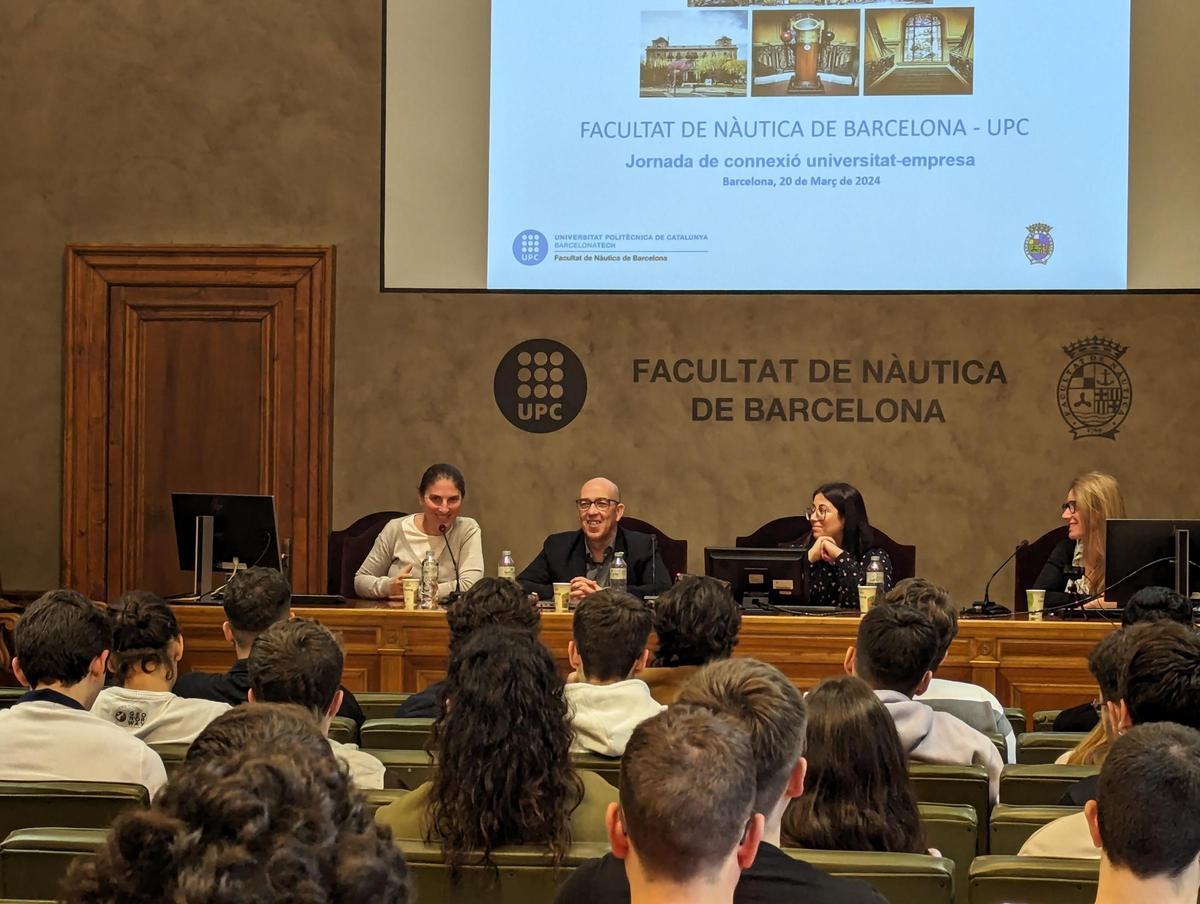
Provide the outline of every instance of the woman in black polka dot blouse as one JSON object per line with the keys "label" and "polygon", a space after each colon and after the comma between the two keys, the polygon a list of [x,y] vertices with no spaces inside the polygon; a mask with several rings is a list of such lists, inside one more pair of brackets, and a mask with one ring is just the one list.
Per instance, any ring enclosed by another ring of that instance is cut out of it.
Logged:
{"label": "woman in black polka dot blouse", "polygon": [[808,602],[812,605],[831,605],[858,609],[858,585],[866,583],[866,571],[873,555],[878,557],[884,569],[884,583],[879,593],[880,597],[894,586],[891,557],[883,550],[874,546],[874,534],[869,524],[864,499],[857,489],[847,483],[828,483],[814,491],[812,503],[806,514],[809,519],[812,539],[808,554],[810,569]]}

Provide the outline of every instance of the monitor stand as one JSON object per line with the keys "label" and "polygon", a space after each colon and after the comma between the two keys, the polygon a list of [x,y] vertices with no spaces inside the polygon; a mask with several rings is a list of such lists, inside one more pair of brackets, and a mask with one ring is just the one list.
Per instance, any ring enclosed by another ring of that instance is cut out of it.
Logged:
{"label": "monitor stand", "polygon": [[1175,585],[1174,589],[1186,599],[1190,597],[1190,531],[1186,529],[1178,529],[1174,532],[1175,552]]}
{"label": "monitor stand", "polygon": [[213,585],[213,563],[214,517],[210,515],[196,516],[194,560],[193,595],[198,599],[211,592]]}

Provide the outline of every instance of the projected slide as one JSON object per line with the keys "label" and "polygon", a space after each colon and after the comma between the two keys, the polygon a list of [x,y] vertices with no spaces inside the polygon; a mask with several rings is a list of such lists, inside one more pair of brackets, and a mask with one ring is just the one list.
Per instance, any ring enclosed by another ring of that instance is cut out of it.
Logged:
{"label": "projected slide", "polygon": [[492,0],[488,257],[489,289],[771,290],[973,290],[1122,289],[1126,288],[1130,0],[977,0],[972,4],[922,0],[773,0]]}

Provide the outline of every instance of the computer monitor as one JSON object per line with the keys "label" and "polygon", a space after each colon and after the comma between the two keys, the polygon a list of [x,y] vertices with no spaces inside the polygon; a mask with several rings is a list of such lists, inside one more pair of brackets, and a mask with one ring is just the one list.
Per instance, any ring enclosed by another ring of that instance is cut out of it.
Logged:
{"label": "computer monitor", "polygon": [[763,607],[763,603],[770,605],[803,605],[807,600],[807,550],[795,547],[744,548],[706,547],[704,552],[705,574],[727,582],[742,608]]}
{"label": "computer monitor", "polygon": [[1200,519],[1107,519],[1106,527],[1105,597],[1123,606],[1136,591],[1148,586],[1164,586],[1176,589],[1188,597],[1192,589],[1200,589],[1200,567],[1195,564],[1200,558]]}
{"label": "computer monitor", "polygon": [[[268,495],[186,493],[172,493],[172,507],[180,569],[196,571],[195,593],[202,594],[212,589],[202,575],[211,576],[212,571],[233,571],[235,561],[241,566],[280,568],[280,560],[274,498]],[[211,535],[204,519],[211,517]],[[206,556],[200,551],[206,548],[212,551]]]}

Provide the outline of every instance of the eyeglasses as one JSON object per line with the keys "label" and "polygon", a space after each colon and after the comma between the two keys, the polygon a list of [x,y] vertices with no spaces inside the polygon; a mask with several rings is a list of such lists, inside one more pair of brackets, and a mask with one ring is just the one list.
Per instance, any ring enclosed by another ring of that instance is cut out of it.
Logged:
{"label": "eyeglasses", "polygon": [[1064,513],[1076,514],[1077,510],[1077,503],[1073,500],[1065,501],[1061,506],[1061,511]]}
{"label": "eyeglasses", "polygon": [[822,521],[826,519],[834,511],[823,504],[816,507],[809,507],[805,513],[805,517],[810,520],[816,519]]}
{"label": "eyeglasses", "polygon": [[594,506],[599,512],[606,512],[614,506],[620,503],[616,500],[606,498],[590,499],[583,498],[575,500],[575,504],[580,512],[586,512]]}

